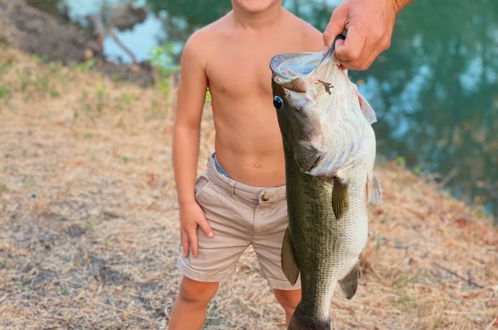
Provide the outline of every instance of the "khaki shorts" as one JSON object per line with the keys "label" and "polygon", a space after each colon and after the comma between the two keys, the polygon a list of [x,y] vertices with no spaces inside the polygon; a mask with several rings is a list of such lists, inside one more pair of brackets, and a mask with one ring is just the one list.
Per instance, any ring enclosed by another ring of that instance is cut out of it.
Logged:
{"label": "khaki shorts", "polygon": [[287,209],[285,197],[285,185],[277,187],[255,187],[240,183],[231,179],[217,171],[214,162],[213,157],[209,157],[207,172],[196,180],[196,199],[203,209],[215,235],[211,238],[206,237],[202,229],[198,229],[199,252],[197,257],[193,257],[191,253],[186,257],[180,256],[177,263],[179,270],[186,276],[197,281],[208,282],[217,282],[226,278],[234,271],[238,259],[249,245],[253,246],[259,262],[262,275],[267,279],[271,288],[284,290],[299,289],[299,280],[293,287],[282,272],[280,257],[283,236],[288,224]]}

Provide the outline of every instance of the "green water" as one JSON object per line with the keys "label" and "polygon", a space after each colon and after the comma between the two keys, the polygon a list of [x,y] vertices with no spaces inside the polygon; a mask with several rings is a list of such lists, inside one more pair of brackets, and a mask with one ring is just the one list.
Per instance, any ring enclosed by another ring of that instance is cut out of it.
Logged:
{"label": "green water", "polygon": [[[375,126],[379,153],[388,159],[398,159],[416,172],[434,174],[443,185],[457,197],[484,205],[488,212],[498,216],[498,0],[464,0],[416,0],[403,11],[399,17],[390,49],[379,57],[375,64],[367,72],[351,72],[351,76],[358,82],[361,90],[376,110],[379,121]],[[221,0],[143,0],[135,3],[146,4],[151,10],[151,16],[161,24],[151,24],[150,30],[160,29],[158,37],[153,37],[153,32],[136,27],[140,37],[127,46],[138,51],[145,48],[142,42],[182,44],[191,32],[224,14],[230,7],[230,2]],[[341,1],[305,0],[284,1],[285,6],[321,30],[325,27],[333,6]],[[67,5],[72,18],[81,15],[81,0],[54,0],[55,6]],[[119,4],[119,0],[109,1],[93,0],[84,2],[92,8],[99,8],[104,3]],[[45,5],[52,1],[42,1]],[[109,52],[114,52],[111,44]]]}

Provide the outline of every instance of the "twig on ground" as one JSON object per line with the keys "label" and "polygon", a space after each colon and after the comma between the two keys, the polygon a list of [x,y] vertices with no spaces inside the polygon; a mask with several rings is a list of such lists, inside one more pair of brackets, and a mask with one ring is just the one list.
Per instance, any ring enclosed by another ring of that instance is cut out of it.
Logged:
{"label": "twig on ground", "polygon": [[466,278],[460,275],[454,271],[435,262],[432,264],[444,270],[450,274],[468,283],[470,287],[471,286],[474,286],[482,289],[485,287],[477,283],[470,278]]}

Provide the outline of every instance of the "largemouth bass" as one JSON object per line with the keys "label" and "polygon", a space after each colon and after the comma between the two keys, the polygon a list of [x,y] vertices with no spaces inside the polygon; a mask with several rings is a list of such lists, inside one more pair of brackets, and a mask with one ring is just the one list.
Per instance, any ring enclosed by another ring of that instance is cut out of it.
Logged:
{"label": "largemouth bass", "polygon": [[284,145],[289,225],[284,237],[281,254],[282,268],[289,281],[294,285],[300,274],[302,297],[289,323],[289,329],[330,329],[330,306],[333,293],[337,282],[349,300],[356,292],[360,275],[359,255],[366,243],[368,232],[368,203],[379,203],[381,196],[380,188],[373,174],[376,144],[374,131],[370,125],[377,120],[374,111],[348,77],[346,70],[342,69],[334,55],[333,46],[325,53],[301,53],[283,54],[273,57],[270,63],[274,101]]}

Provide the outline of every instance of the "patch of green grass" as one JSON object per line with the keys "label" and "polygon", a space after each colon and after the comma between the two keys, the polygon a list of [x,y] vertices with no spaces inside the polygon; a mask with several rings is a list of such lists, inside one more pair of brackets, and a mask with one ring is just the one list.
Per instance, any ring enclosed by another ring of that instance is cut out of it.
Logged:
{"label": "patch of green grass", "polygon": [[10,90],[3,86],[0,86],[0,99],[6,99],[6,100],[10,98],[11,94]]}
{"label": "patch of green grass", "polygon": [[7,185],[2,183],[0,183],[0,192],[5,191],[9,190],[8,189]]}
{"label": "patch of green grass", "polygon": [[94,59],[90,59],[86,61],[76,65],[74,68],[78,71],[82,72],[86,72],[90,70],[95,66],[96,62]]}
{"label": "patch of green grass", "polygon": [[13,164],[12,164],[8,163],[10,164],[5,164],[3,167],[4,171],[8,172],[12,172],[16,171],[17,167]]}
{"label": "patch of green grass", "polygon": [[400,276],[393,280],[392,285],[397,288],[402,288],[411,283],[424,277],[424,274],[422,273],[416,273],[416,274],[404,276]]}
{"label": "patch of green grass", "polygon": [[92,139],[94,135],[93,132],[88,132],[84,134],[84,138],[87,139]]}
{"label": "patch of green grass", "polygon": [[131,157],[127,156],[121,156],[121,160],[125,163],[128,163],[132,161],[133,159]]}
{"label": "patch of green grass", "polygon": [[120,96],[117,100],[116,109],[120,111],[121,111],[125,110],[128,105],[130,105],[135,102],[135,96],[128,94],[127,94]]}
{"label": "patch of green grass", "polygon": [[93,226],[92,224],[88,222],[89,223],[86,223],[83,227],[83,228],[86,232],[91,231],[93,230]]}
{"label": "patch of green grass", "polygon": [[406,294],[402,294],[397,298],[395,299],[395,303],[402,306],[402,310],[407,313],[410,313],[418,310],[419,306],[415,298],[410,296]]}
{"label": "patch of green grass", "polygon": [[14,267],[14,262],[10,261],[12,260],[5,259],[4,260],[0,260],[0,269],[4,268],[5,269],[10,269]]}
{"label": "patch of green grass", "polygon": [[0,62],[0,74],[2,74],[6,72],[11,68],[13,63],[14,63],[14,59],[12,58],[8,58],[6,61]]}
{"label": "patch of green grass", "polygon": [[69,292],[67,288],[66,287],[62,287],[61,289],[60,287],[60,294],[63,295],[68,295]]}

